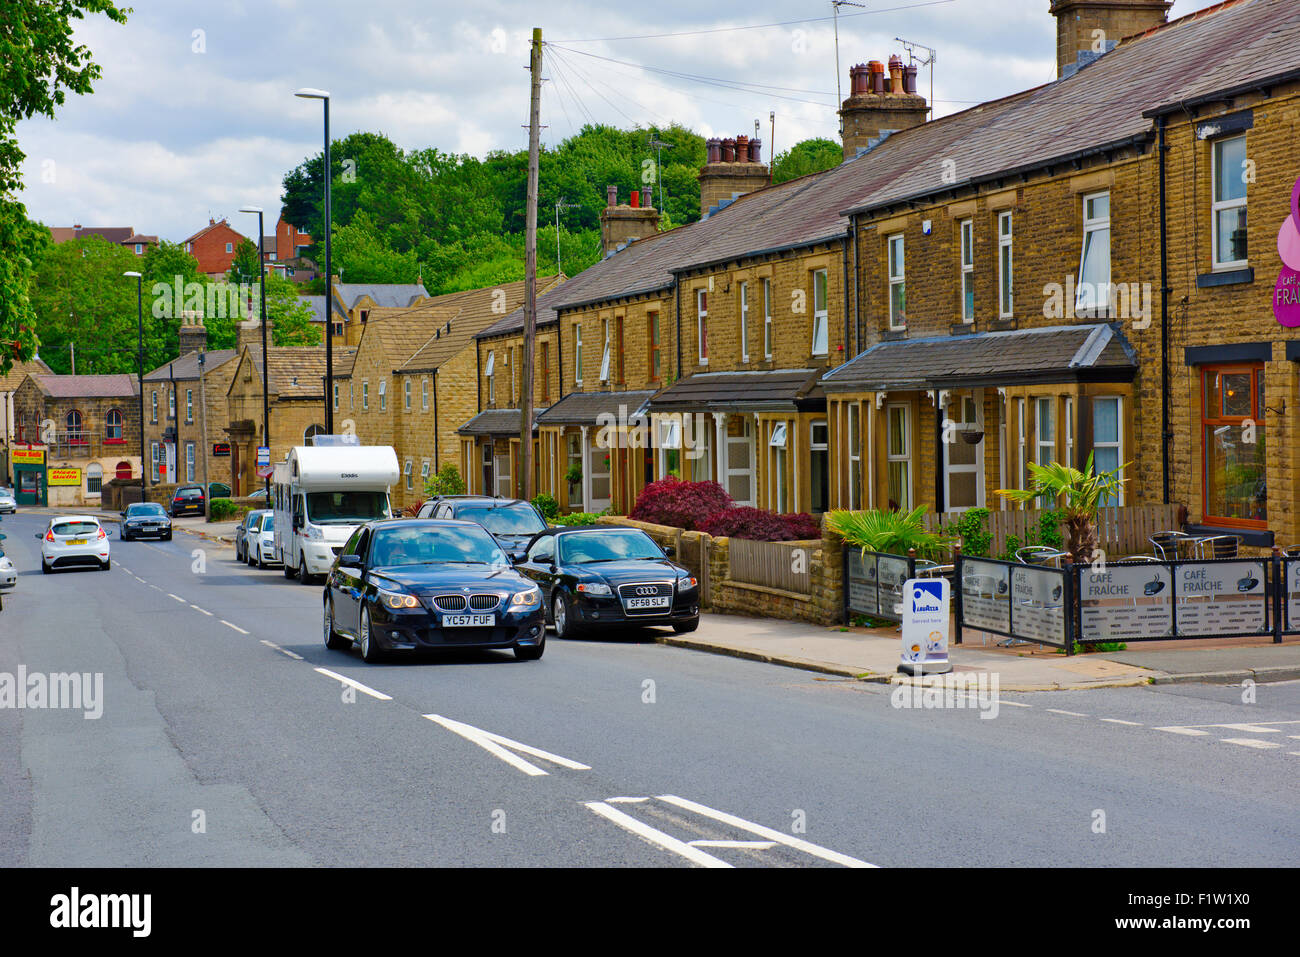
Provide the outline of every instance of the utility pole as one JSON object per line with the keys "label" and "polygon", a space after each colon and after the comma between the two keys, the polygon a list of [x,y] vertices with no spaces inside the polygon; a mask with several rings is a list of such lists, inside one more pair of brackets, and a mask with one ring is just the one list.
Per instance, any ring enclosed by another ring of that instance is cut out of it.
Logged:
{"label": "utility pole", "polygon": [[[835,45],[835,56],[837,95],[836,108],[838,112],[843,101],[841,86],[841,78],[838,37],[838,16],[840,6],[846,5],[865,9],[865,4],[854,2],[850,0],[831,0],[833,10]],[[843,119],[841,115],[840,120],[840,135],[843,136]]]}
{"label": "utility pole", "polygon": [[75,342],[70,341],[69,344],[71,359],[71,375],[76,376],[75,355]]}
{"label": "utility pole", "polygon": [[536,327],[536,286],[537,214],[539,182],[540,109],[542,54],[542,29],[533,28],[530,63],[531,83],[526,219],[524,339],[523,344],[523,398],[521,404],[521,427],[520,467],[523,498],[530,501],[534,497],[532,433],[533,429],[533,370]]}

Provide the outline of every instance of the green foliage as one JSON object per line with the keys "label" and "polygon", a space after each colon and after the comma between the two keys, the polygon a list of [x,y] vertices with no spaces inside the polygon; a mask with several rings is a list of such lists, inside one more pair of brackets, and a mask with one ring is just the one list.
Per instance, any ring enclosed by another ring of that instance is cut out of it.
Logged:
{"label": "green foliage", "polygon": [[577,512],[566,515],[558,515],[548,520],[554,525],[563,526],[579,526],[596,524],[599,516],[597,514],[586,512]]}
{"label": "green foliage", "polygon": [[858,511],[832,511],[826,515],[826,526],[841,536],[846,543],[870,551],[907,556],[909,549],[915,549],[917,558],[937,561],[946,557],[952,543],[942,534],[928,531],[921,520],[928,507],[922,504],[908,513],[876,510]]}
{"label": "green foliage", "polygon": [[1043,496],[1055,501],[1064,498],[1063,509],[1066,521],[1077,518],[1095,519],[1101,502],[1118,499],[1120,489],[1126,480],[1119,477],[1126,465],[1109,472],[1094,473],[1093,454],[1090,452],[1084,471],[1055,462],[1044,465],[1028,463],[1031,479],[1031,488],[1023,490],[1013,489],[999,489],[998,494],[1018,503],[1030,503]]}
{"label": "green foliage", "polygon": [[[311,307],[298,296],[298,289],[292,281],[275,274],[267,274],[266,279],[266,289],[267,313],[273,345],[278,347],[285,346],[308,346],[322,344],[321,331],[313,324]],[[256,290],[253,308],[257,308]]]}
{"label": "green foliage", "polygon": [[215,522],[222,521],[234,516],[237,512],[237,506],[229,498],[212,498],[208,506],[208,522]]}
{"label": "green foliage", "polygon": [[566,482],[572,485],[576,485],[582,481],[582,469],[580,463],[572,463],[565,473],[564,477]]}
{"label": "green foliage", "polygon": [[252,284],[257,283],[260,272],[260,259],[257,246],[252,240],[245,238],[236,246],[231,266],[227,273],[227,281],[233,284],[247,283]]}
{"label": "green foliage", "polygon": [[816,138],[800,142],[790,149],[777,155],[772,164],[772,183],[777,184],[809,174],[833,168],[843,162],[843,147],[832,139]]}
{"label": "green foliage", "polygon": [[[1102,642],[1087,644],[1083,644],[1076,642],[1073,646],[1073,653],[1077,655],[1086,653],[1113,652],[1123,651],[1127,650],[1127,644],[1123,642]],[[1062,650],[1057,653],[1064,653]]]}
{"label": "green foliage", "polygon": [[[1021,541],[1018,536],[1008,535],[1006,538],[1004,551],[996,557],[998,560],[1007,561],[1016,561],[1016,551],[1026,546]],[[1033,538],[1032,533],[1029,537]]]}
{"label": "green foliage", "polygon": [[985,526],[990,512],[985,508],[972,508],[965,511],[958,521],[944,529],[944,533],[955,538],[960,538],[962,545],[962,554],[967,557],[987,557],[991,546],[992,536]]}
{"label": "green foliage", "polygon": [[466,485],[457,466],[452,463],[446,463],[426,483],[424,491],[426,496],[430,497],[446,495],[460,495],[466,493]]}
{"label": "green foliage", "polygon": [[1064,546],[1064,540],[1060,529],[1067,517],[1064,510],[1055,509],[1044,510],[1039,519],[1039,525],[1036,536],[1031,533],[1031,538],[1036,539],[1029,544],[1039,544],[1052,547],[1060,551]]}
{"label": "green foliage", "polygon": [[38,345],[37,324],[38,313],[31,299],[31,286],[35,275],[37,262],[50,242],[50,235],[45,228],[27,219],[25,207],[0,196],[0,374],[6,373],[15,360],[28,360],[35,354]]}
{"label": "green foliage", "polygon": [[547,493],[543,492],[536,495],[531,502],[548,522],[559,516],[560,508],[558,503],[554,497]]}

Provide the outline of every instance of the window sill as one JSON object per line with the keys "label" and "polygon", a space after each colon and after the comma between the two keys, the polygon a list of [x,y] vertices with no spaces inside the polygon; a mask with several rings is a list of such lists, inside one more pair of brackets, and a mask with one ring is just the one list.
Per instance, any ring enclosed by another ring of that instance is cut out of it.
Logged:
{"label": "window sill", "polygon": [[1016,330],[1018,323],[1014,317],[1001,317],[990,322],[990,331],[1007,331]]}
{"label": "window sill", "polygon": [[881,332],[881,341],[897,341],[907,339],[907,329],[889,329]]}
{"label": "window sill", "polygon": [[955,336],[975,334],[977,330],[974,322],[962,322],[950,325],[950,335]]}
{"label": "window sill", "polygon": [[1240,537],[1244,545],[1255,547],[1271,547],[1275,544],[1274,533],[1267,529],[1265,522],[1258,525],[1247,526],[1204,524],[1188,524],[1185,528],[1188,533],[1200,536],[1225,535],[1236,535]]}
{"label": "window sill", "polygon": [[1202,274],[1197,277],[1197,288],[1210,288],[1241,284],[1249,284],[1254,282],[1254,270],[1250,267],[1218,270]]}
{"label": "window sill", "polygon": [[124,445],[126,441],[124,438],[105,438],[102,444],[109,445]]}

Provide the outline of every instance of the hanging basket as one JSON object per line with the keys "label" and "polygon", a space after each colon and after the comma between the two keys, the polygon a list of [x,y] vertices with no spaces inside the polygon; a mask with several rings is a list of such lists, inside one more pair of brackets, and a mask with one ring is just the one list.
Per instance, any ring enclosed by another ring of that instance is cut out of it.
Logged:
{"label": "hanging basket", "polygon": [[961,435],[963,440],[966,444],[974,446],[983,441],[985,435],[984,431],[972,431],[962,430]]}

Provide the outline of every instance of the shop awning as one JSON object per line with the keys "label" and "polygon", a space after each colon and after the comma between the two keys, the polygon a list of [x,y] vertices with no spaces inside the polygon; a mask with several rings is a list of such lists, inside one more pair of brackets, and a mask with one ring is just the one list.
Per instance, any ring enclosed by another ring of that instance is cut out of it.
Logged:
{"label": "shop awning", "polygon": [[574,392],[566,396],[539,415],[537,421],[539,426],[583,425],[594,426],[600,424],[601,418],[611,416],[619,423],[638,417],[644,412],[647,401],[654,395],[654,391],[624,391],[620,392]]}
{"label": "shop awning", "polygon": [[[520,409],[489,409],[478,413],[457,430],[459,435],[472,436],[490,436],[495,437],[519,435],[522,413]],[[540,414],[546,410],[542,409],[534,411],[534,432]]]}
{"label": "shop awning", "polygon": [[656,394],[648,401],[651,413],[701,411],[760,411],[771,410],[816,411],[825,410],[825,395],[821,387],[821,370],[808,369],[748,372],[697,373],[684,378]]}
{"label": "shop awning", "polygon": [[820,382],[827,393],[1000,386],[1080,382],[1131,382],[1139,368],[1136,353],[1117,324],[1102,323],[881,342],[826,375]]}

